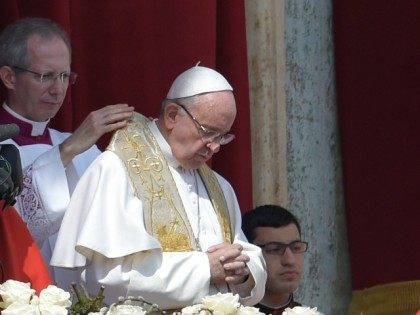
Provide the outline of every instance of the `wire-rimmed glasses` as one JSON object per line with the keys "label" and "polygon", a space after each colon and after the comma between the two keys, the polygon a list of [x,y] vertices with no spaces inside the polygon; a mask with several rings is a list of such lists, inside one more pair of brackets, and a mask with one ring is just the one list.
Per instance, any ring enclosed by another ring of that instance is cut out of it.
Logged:
{"label": "wire-rimmed glasses", "polygon": [[205,142],[213,142],[217,143],[221,145],[225,145],[231,142],[235,137],[235,135],[230,133],[222,134],[219,132],[209,129],[204,126],[187,110],[185,106],[179,103],[175,102],[173,102],[182,108],[193,121],[196,125],[199,133],[202,138]]}
{"label": "wire-rimmed glasses", "polygon": [[258,245],[266,254],[271,255],[280,255],[280,256],[284,254],[287,248],[289,248],[290,249],[292,253],[296,254],[306,252],[308,248],[308,243],[303,241],[294,241],[288,244],[287,244],[279,242],[271,242],[264,244]]}
{"label": "wire-rimmed glasses", "polygon": [[56,74],[52,72],[40,73],[14,65],[13,68],[19,71],[33,74],[36,79],[42,84],[51,85],[55,82],[58,77],[62,83],[69,84],[73,84],[76,82],[77,74],[74,72],[62,72],[58,74]]}

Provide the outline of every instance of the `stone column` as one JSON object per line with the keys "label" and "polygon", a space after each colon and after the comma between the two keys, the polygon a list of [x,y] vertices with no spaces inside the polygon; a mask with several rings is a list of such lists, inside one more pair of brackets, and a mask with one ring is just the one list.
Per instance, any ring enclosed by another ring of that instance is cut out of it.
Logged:
{"label": "stone column", "polygon": [[254,204],[258,205],[272,203],[283,205],[287,204],[286,141],[286,99],[284,86],[285,82],[285,66],[286,60],[284,34],[284,1],[263,1],[249,0],[245,2],[246,8],[246,19],[247,35],[251,114],[252,151],[253,169],[253,196]]}
{"label": "stone column", "polygon": [[288,0],[284,1],[268,0],[246,0],[247,33],[252,125],[254,198],[255,204],[276,203],[285,206],[298,216],[302,226],[302,238],[309,242],[311,248],[305,255],[305,272],[296,296],[298,300],[310,306],[315,306],[326,314],[346,314],[351,292],[342,179],[335,84],[332,18],[332,0]]}

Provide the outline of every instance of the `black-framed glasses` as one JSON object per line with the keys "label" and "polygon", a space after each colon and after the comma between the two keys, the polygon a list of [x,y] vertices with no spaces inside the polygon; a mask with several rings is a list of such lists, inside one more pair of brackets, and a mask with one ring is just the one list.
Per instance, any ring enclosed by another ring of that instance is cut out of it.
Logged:
{"label": "black-framed glasses", "polygon": [[62,72],[58,74],[52,73],[54,72],[39,73],[28,69],[22,68],[18,66],[11,66],[16,70],[33,74],[34,76],[40,83],[48,85],[51,84],[51,85],[55,82],[58,77],[62,83],[69,84],[73,84],[76,82],[77,74],[73,72]]}
{"label": "black-framed glasses", "polygon": [[258,245],[264,252],[265,253],[269,255],[280,255],[280,256],[284,254],[287,248],[290,248],[291,252],[295,254],[306,252],[308,248],[308,243],[303,241],[293,241],[292,243],[286,244],[279,242],[270,242],[265,244],[259,245]]}
{"label": "black-framed glasses", "polygon": [[235,135],[230,133],[222,134],[219,132],[209,129],[204,126],[187,110],[185,106],[179,103],[175,102],[173,102],[182,108],[193,121],[196,125],[199,133],[203,140],[206,141],[215,142],[221,145],[225,145],[231,142],[235,137]]}

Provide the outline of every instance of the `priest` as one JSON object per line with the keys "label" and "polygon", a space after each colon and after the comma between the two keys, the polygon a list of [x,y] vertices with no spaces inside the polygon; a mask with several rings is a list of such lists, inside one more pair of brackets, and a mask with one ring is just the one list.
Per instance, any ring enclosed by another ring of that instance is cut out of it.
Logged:
{"label": "priest", "polygon": [[[6,90],[7,95],[0,107],[0,124],[15,124],[19,126],[20,134],[3,142],[14,145],[19,149],[23,170],[23,192],[17,197],[16,209],[41,249],[46,262],[50,260],[55,237],[74,187],[89,164],[101,153],[94,143],[104,134],[126,125],[126,119],[130,117],[134,108],[124,104],[109,105],[91,113],[72,134],[54,129],[49,127],[50,122],[61,108],[69,85],[75,83],[77,75],[70,70],[71,62],[71,47],[69,37],[61,27],[49,19],[28,17],[16,21],[5,28],[0,35],[0,79]],[[68,284],[74,280],[72,274],[52,267],[50,271],[54,281],[60,286],[68,290]]]}
{"label": "priest", "polygon": [[210,68],[195,66],[180,74],[174,81],[161,107],[161,112],[158,119],[150,119],[136,113],[127,127],[115,132],[107,150],[96,159],[77,185],[62,223],[51,263],[56,266],[82,269],[81,278],[90,292],[97,292],[99,284],[105,285],[106,302],[113,303],[121,296],[141,296],[149,302],[157,303],[162,310],[171,310],[198,303],[204,296],[228,291],[239,294],[241,303],[245,305],[254,305],[263,297],[266,278],[265,265],[260,248],[247,242],[241,229],[241,214],[234,191],[226,180],[207,166],[206,161],[236,137],[229,132],[236,116],[236,106],[232,87],[221,74]]}

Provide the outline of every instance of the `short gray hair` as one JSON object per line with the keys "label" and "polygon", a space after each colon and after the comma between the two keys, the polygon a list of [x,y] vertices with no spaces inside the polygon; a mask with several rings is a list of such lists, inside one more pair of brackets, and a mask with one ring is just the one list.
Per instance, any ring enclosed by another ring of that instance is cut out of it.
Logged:
{"label": "short gray hair", "polygon": [[161,112],[163,112],[167,104],[171,103],[175,103],[183,105],[188,109],[195,105],[198,102],[201,95],[195,95],[191,96],[182,98],[174,99],[165,99],[162,101]]}
{"label": "short gray hair", "polygon": [[0,67],[6,66],[12,66],[14,65],[22,67],[28,67],[31,61],[29,58],[27,51],[27,43],[29,38],[33,35],[38,35],[45,39],[61,38],[66,45],[71,56],[71,47],[70,40],[67,33],[56,23],[49,19],[36,17],[28,17],[16,21],[5,28],[0,35]]}

